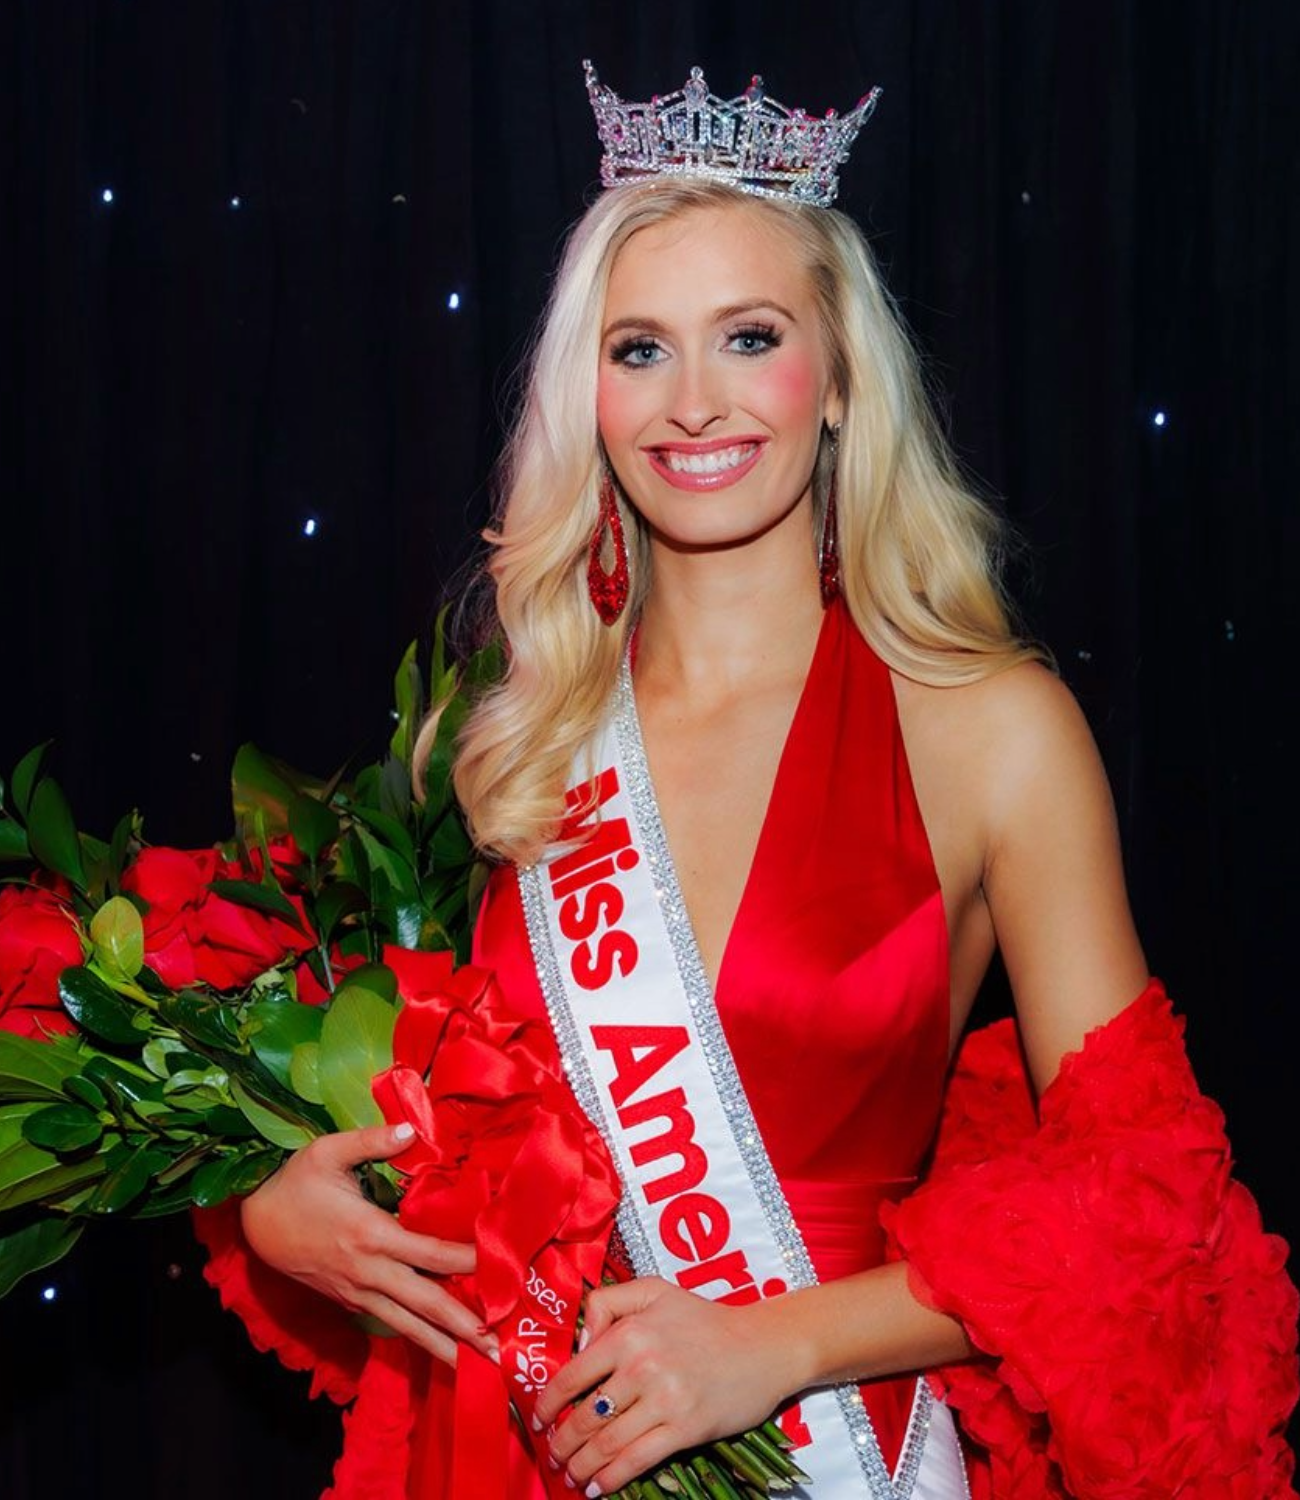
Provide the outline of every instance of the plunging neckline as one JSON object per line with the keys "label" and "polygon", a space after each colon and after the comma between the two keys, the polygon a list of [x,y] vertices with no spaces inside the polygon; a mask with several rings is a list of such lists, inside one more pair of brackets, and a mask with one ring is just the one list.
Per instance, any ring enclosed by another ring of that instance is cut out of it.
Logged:
{"label": "plunging neckline", "polygon": [[758,833],[741,888],[741,892],[722,946],[716,974],[711,976],[705,967],[696,925],[682,894],[679,865],[670,843],[645,744],[642,722],[636,696],[633,669],[637,639],[633,636],[624,665],[628,678],[629,716],[652,797],[661,843],[670,868],[671,878],[683,906],[698,968],[715,1000],[722,990],[738,935],[743,926],[766,848],[773,838],[777,811],[783,804],[783,784],[792,774],[792,747],[800,721],[805,717],[811,697],[810,689],[828,649],[832,616],[844,606],[837,601],[824,611],[804,677],[768,789]]}

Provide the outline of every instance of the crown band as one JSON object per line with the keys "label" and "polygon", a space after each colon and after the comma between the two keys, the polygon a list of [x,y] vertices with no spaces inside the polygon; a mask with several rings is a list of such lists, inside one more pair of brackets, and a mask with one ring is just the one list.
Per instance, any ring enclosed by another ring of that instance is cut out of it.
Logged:
{"label": "crown band", "polygon": [[668,176],[692,176],[724,182],[752,195],[790,199],[829,208],[838,190],[838,167],[845,162],[858,132],[873,111],[881,89],[873,88],[844,117],[831,110],[819,120],[798,109],[790,110],[766,96],[761,79],[756,74],[746,92],[729,101],[710,93],[701,68],[694,67],[682,90],[641,103],[626,102],[600,81],[590,61],[584,61],[585,82],[602,144],[601,180],[605,188]]}

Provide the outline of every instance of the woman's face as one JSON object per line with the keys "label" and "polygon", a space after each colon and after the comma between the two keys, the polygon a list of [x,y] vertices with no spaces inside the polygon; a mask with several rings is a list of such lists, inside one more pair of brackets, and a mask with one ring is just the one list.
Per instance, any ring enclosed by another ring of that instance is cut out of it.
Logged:
{"label": "woman's face", "polygon": [[793,236],[757,205],[697,209],[635,232],[618,253],[611,270],[604,314],[598,387],[598,419],[602,440],[625,494],[645,520],[655,540],[681,550],[727,547],[764,535],[801,511],[804,543],[809,535],[812,479],[822,428],[839,420],[840,402],[832,387],[812,290]]}

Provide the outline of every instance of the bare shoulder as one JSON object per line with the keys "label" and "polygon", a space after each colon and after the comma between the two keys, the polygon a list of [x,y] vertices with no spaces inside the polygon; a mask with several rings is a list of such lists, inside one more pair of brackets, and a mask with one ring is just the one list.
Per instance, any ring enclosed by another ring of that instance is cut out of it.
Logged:
{"label": "bare shoulder", "polygon": [[1012,983],[1031,1067],[1040,1086],[1053,1076],[1062,1053],[1078,1045],[1085,1031],[1107,1019],[1140,992],[1147,972],[1128,906],[1113,802],[1102,762],[1084,715],[1070,690],[1044,666],[1027,662],[960,688],[935,688],[896,678],[896,698],[913,778],[938,862],[947,860],[965,881],[976,881]]}
{"label": "bare shoulder", "polygon": [[1109,793],[1093,737],[1076,699],[1065,684],[1042,664],[1028,661],[963,686],[935,687],[896,675],[895,687],[902,730],[920,795],[927,784],[936,792],[941,783],[952,788],[990,843],[1024,809],[1026,798],[1040,787],[1057,796],[1100,794],[1108,807]]}

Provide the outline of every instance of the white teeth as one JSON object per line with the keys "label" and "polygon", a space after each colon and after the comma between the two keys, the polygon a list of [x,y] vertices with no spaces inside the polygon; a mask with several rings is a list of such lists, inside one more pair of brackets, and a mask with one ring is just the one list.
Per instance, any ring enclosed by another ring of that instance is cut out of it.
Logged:
{"label": "white teeth", "polygon": [[670,470],[677,473],[701,475],[716,473],[735,468],[752,456],[757,445],[747,444],[731,448],[721,449],[699,454],[691,454],[670,450],[661,450],[661,456]]}

